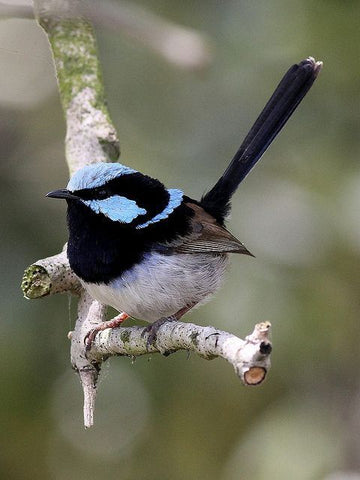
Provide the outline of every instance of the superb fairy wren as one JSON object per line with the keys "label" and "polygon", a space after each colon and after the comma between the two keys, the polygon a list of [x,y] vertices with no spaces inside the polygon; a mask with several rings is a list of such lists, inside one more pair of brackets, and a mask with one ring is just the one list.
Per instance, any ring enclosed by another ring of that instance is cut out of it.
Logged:
{"label": "superb fairy wren", "polygon": [[248,134],[224,173],[214,186],[199,201],[189,198],[180,189],[167,189],[160,181],[118,163],[98,163],[85,166],[73,175],[65,189],[50,192],[47,196],[66,199],[68,206],[68,218],[69,238],[67,250],[70,265],[89,294],[100,302],[125,313],[112,322],[106,322],[91,332],[89,345],[99,329],[116,326],[128,316],[154,323],[152,335],[156,334],[156,327],[165,320],[178,319],[191,308],[207,301],[220,286],[228,263],[228,252],[251,255],[244,245],[225,228],[224,223],[230,208],[230,199],[240,183],[266,150],[312,85],[322,65],[310,57],[288,70]]}

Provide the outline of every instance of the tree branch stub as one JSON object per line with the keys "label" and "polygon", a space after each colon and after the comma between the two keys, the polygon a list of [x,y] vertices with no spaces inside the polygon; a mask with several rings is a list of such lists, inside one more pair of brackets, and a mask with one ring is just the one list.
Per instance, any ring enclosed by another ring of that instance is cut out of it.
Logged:
{"label": "tree branch stub", "polygon": [[25,270],[21,286],[25,298],[30,299],[34,299],[41,298],[48,295],[53,295],[59,293],[71,293],[75,295],[79,295],[82,287],[79,280],[71,269],[68,260],[65,246],[62,252],[51,257],[39,260],[30,266]]}

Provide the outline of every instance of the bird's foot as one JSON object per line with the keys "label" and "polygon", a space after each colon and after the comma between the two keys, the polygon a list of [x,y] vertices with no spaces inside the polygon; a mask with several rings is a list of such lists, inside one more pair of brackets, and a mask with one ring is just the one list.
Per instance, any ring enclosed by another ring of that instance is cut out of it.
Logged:
{"label": "bird's foot", "polygon": [[129,315],[124,312],[123,312],[111,320],[99,324],[88,332],[84,340],[85,346],[86,351],[89,351],[91,348],[95,338],[98,332],[106,329],[109,328],[113,329],[119,326],[128,318],[129,318]]}
{"label": "bird's foot", "polygon": [[165,317],[161,318],[153,323],[149,324],[144,330],[142,334],[142,336],[148,335],[146,344],[147,348],[148,351],[152,345],[153,346],[157,338],[157,334],[160,327],[164,324],[168,322],[170,322],[178,320],[176,316],[172,315],[173,316]]}
{"label": "bird's foot", "polygon": [[197,302],[187,305],[178,311],[173,315],[167,317],[163,317],[151,324],[146,327],[143,332],[142,335],[148,334],[147,343],[147,350],[155,343],[157,337],[157,333],[160,327],[165,323],[175,321],[179,321],[181,317],[197,304],[195,303]]}

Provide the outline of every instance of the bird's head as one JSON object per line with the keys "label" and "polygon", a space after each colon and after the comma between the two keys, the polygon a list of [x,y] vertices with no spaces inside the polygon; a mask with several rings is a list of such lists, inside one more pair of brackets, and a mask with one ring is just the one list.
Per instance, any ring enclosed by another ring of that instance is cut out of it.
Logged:
{"label": "bird's head", "polygon": [[140,229],[167,217],[182,202],[183,194],[180,190],[166,189],[162,183],[157,180],[142,174],[126,166],[116,163],[96,163],[84,167],[76,172],[71,178],[66,188],[49,192],[46,196],[54,198],[66,199],[69,207],[75,207],[80,204],[87,207],[89,211],[103,219],[105,217],[113,222],[130,225]]}

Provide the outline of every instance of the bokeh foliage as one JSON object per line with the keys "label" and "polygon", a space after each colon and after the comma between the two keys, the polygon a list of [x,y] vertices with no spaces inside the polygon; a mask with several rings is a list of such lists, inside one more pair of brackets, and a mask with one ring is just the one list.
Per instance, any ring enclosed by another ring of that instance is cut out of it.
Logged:
{"label": "bokeh foliage", "polygon": [[359,35],[360,2],[260,0],[199,1],[143,0],[143,5],[170,19],[204,32],[212,41],[215,59],[208,70],[199,74],[178,70],[130,39],[98,29],[97,33],[109,107],[121,139],[122,162],[162,180],[170,187],[180,187],[196,199],[216,181],[287,66],[310,55],[324,61],[324,69],[313,89],[260,164],[246,180],[235,197],[229,227],[257,258],[235,257],[225,286],[212,302],[187,317],[195,322],[213,325],[245,336],[256,322],[268,320],[273,324],[273,367],[265,385],[250,390],[241,387],[229,366],[219,360],[209,362],[179,353],[168,358],[114,359],[103,370],[95,428],[85,432],[82,427],[82,399],[78,380],[70,368],[67,334],[74,322],[75,306],[66,296],[26,302],[18,289],[24,267],[35,260],[57,252],[66,240],[65,205],[43,198],[49,190],[66,185],[67,177],[63,143],[65,129],[48,47],[42,33],[32,20],[2,20],[0,24],[0,51],[1,223],[1,314],[0,477],[10,479],[182,479],[346,479],[339,471],[360,475],[360,326],[360,248]]}

